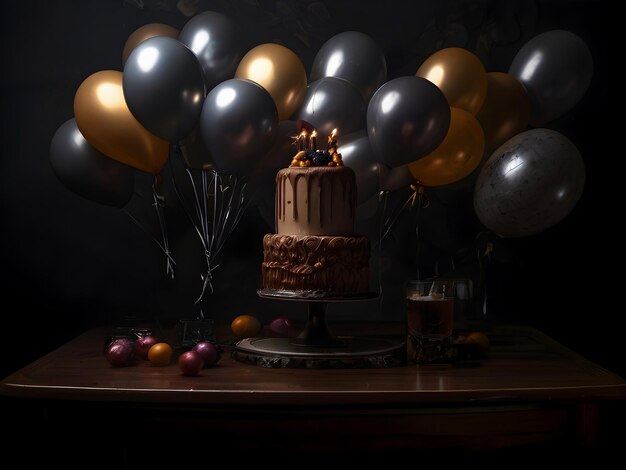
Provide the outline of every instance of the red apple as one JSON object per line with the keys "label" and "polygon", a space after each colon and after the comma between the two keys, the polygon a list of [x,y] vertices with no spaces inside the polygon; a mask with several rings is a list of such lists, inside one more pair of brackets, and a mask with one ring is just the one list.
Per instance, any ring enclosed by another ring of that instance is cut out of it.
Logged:
{"label": "red apple", "polygon": [[114,366],[122,366],[126,365],[129,361],[132,355],[133,349],[130,341],[126,340],[116,340],[109,345],[106,352],[106,357],[109,363]]}
{"label": "red apple", "polygon": [[198,353],[203,359],[204,363],[204,367],[208,367],[216,364],[219,360],[219,352],[216,346],[212,342],[208,341],[202,341],[193,346],[192,350]]}
{"label": "red apple", "polygon": [[148,359],[148,352],[152,346],[159,341],[152,335],[147,335],[137,339],[134,343],[134,350],[137,355],[143,359]]}
{"label": "red apple", "polygon": [[183,375],[188,376],[197,376],[202,369],[204,364],[204,360],[198,352],[192,351],[187,351],[180,356],[178,362],[179,367]]}

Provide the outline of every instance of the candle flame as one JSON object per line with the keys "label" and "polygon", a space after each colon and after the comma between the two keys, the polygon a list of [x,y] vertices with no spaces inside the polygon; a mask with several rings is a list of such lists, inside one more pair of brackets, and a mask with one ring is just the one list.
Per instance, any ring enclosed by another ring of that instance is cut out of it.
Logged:
{"label": "candle flame", "polygon": [[313,131],[311,134],[312,137],[316,137],[317,136],[317,132],[318,131],[314,130]]}
{"label": "candle flame", "polygon": [[337,128],[334,128],[331,133],[331,137],[333,138],[336,137],[337,133]]}

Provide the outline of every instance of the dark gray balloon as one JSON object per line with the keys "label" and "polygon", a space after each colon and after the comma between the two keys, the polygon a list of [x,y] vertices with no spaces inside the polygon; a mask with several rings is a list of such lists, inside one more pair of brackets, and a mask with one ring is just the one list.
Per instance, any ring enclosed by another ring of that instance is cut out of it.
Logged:
{"label": "dark gray balloon", "polygon": [[161,36],[148,39],[137,46],[130,55],[124,67],[123,80],[124,97],[130,110],[137,120],[148,130],[159,137],[173,143],[180,141],[192,131],[199,118],[205,94],[205,87],[201,68],[194,54],[183,43],[168,37]]}
{"label": "dark gray balloon", "polygon": [[315,127],[322,136],[328,135],[337,127],[339,134],[344,135],[362,129],[365,125],[365,105],[361,96],[356,88],[346,81],[338,78],[328,77],[309,84],[304,100],[300,108],[294,115],[294,119],[307,121]]}
{"label": "dark gray balloon", "polygon": [[368,137],[366,132],[363,130],[344,136],[339,136],[338,141],[339,144],[338,151],[341,155],[345,166],[349,167],[355,172],[357,187],[357,205],[361,204],[380,192],[381,188],[381,181],[386,178],[388,171],[387,167],[378,161],[374,154]]}
{"label": "dark gray balloon", "polygon": [[374,220],[372,220],[377,214],[381,206],[379,194],[370,196],[370,198],[360,203],[356,206],[355,217],[355,233],[357,233],[361,236],[367,236],[373,244],[376,242],[380,236],[380,225]]}
{"label": "dark gray balloon", "polygon": [[268,225],[273,231],[275,228],[275,208],[276,174],[279,170],[290,166],[291,161],[293,157],[297,152],[293,137],[298,135],[298,130],[295,121],[286,120],[278,123],[278,130],[276,139],[272,147],[258,161],[249,180],[252,203],[258,207],[259,212]]}
{"label": "dark gray balloon", "polygon": [[408,188],[412,184],[416,182],[416,178],[411,173],[407,165],[403,165],[398,167],[390,169],[385,177],[382,181],[382,190],[391,192],[403,188]]}
{"label": "dark gray balloon", "polygon": [[593,73],[593,60],[589,49],[583,40],[571,32],[560,30],[554,30],[538,35],[526,43],[516,55],[508,71],[525,85],[531,102],[531,115],[530,124],[535,127],[540,126],[557,118],[573,108],[583,96],[590,85]]}
{"label": "dark gray balloon", "polygon": [[260,158],[255,170],[256,175],[270,176],[274,183],[276,173],[281,169],[289,166],[293,157],[298,151],[293,138],[298,135],[297,127],[295,122],[290,120],[286,120],[278,123],[278,128],[276,140],[270,149]]}
{"label": "dark gray balloon", "polygon": [[203,170],[215,170],[215,164],[213,159],[205,145],[200,130],[200,124],[198,124],[184,139],[180,141],[179,146],[180,151],[185,163],[188,167]]}
{"label": "dark gray balloon", "polygon": [[582,157],[571,141],[557,132],[546,129],[534,129],[520,134],[512,138],[496,150],[489,159],[480,173],[476,185],[474,195],[474,207],[479,218],[484,225],[497,234],[504,237],[521,237],[538,233],[555,224],[565,217],[574,208],[582,193],[585,181],[585,167]]}
{"label": "dark gray balloon", "polygon": [[91,201],[115,207],[122,207],[128,202],[133,193],[133,169],[104,155],[91,146],[79,131],[75,119],[70,119],[60,126],[52,139],[50,149],[50,162],[53,170],[58,179],[69,189],[75,193]]}
{"label": "dark gray balloon", "polygon": [[387,75],[386,59],[382,50],[374,40],[365,34],[354,31],[347,31],[336,35],[329,39],[319,50],[314,60],[310,76],[310,81],[315,81],[325,77],[337,77],[348,81],[358,89],[366,104],[378,88],[386,81]]}
{"label": "dark gray balloon", "polygon": [[439,88],[429,81],[420,77],[408,76],[389,81],[379,88],[368,105],[367,114],[367,131],[377,158],[392,168],[412,162],[432,152],[445,139],[450,123],[450,109],[447,100]]}
{"label": "dark gray balloon", "polygon": [[203,69],[207,90],[211,89],[224,80],[232,78],[241,59],[242,53],[239,39],[240,35],[236,33],[235,27],[228,17],[219,13],[207,11],[199,14],[189,20],[180,32],[178,39],[184,44],[196,55]]}
{"label": "dark gray balloon", "polygon": [[230,172],[248,172],[272,146],[276,137],[278,126],[278,116],[276,107],[272,98],[266,90],[259,85],[249,80],[231,79],[218,84],[206,97],[201,116],[201,132],[206,146],[218,169]]}

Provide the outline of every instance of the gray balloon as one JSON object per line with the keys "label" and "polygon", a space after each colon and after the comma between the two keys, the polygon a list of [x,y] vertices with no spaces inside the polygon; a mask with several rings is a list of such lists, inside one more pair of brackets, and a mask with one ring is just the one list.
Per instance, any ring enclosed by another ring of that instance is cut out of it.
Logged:
{"label": "gray balloon", "polygon": [[215,87],[208,95],[203,106],[200,122],[202,136],[206,146],[218,169],[230,172],[248,172],[272,146],[276,137],[278,126],[278,114],[273,99],[266,90],[254,82],[248,80],[232,79],[223,82]]}
{"label": "gray balloon", "polygon": [[338,78],[328,77],[309,84],[303,103],[300,108],[294,115],[295,120],[304,120],[311,124],[323,135],[329,135],[335,127],[342,135],[357,131],[365,126],[365,105],[361,96],[356,88],[346,81]]}
{"label": "gray balloon", "polygon": [[585,167],[582,157],[571,141],[557,132],[546,129],[534,129],[520,134],[512,138],[496,150],[489,159],[480,173],[475,187],[474,198],[475,211],[483,224],[498,235],[505,237],[521,237],[538,233],[557,223],[571,211],[581,196],[585,181]]}
{"label": "gray balloon", "polygon": [[354,31],[347,31],[334,36],[325,43],[318,52],[314,60],[310,76],[310,81],[315,81],[325,77],[337,77],[348,81],[358,89],[366,104],[375,92],[387,79],[387,70],[386,61],[383,51],[373,39],[362,33]]}
{"label": "gray balloon", "polygon": [[298,151],[293,138],[298,135],[296,123],[290,120],[286,120],[278,123],[277,137],[273,145],[260,159],[255,169],[255,174],[261,176],[267,176],[271,178],[275,186],[275,176],[278,171],[289,166],[292,159]]}
{"label": "gray balloon", "polygon": [[408,188],[412,184],[416,182],[416,178],[411,173],[407,165],[403,165],[398,167],[390,169],[385,177],[382,181],[382,190],[391,192],[403,188]]}
{"label": "gray balloon", "polygon": [[60,126],[52,138],[50,149],[50,162],[53,170],[58,179],[69,189],[75,193],[91,201],[114,207],[122,207],[128,202],[133,193],[133,169],[104,155],[91,146],[78,129],[75,119],[70,119]]}
{"label": "gray balloon", "polygon": [[200,131],[200,125],[198,124],[184,139],[180,141],[179,146],[180,152],[185,162],[188,167],[203,170],[215,170],[215,164],[211,155],[206,147]]}
{"label": "gray balloon", "polygon": [[279,170],[289,166],[293,157],[297,152],[293,137],[298,135],[296,123],[294,121],[286,120],[278,123],[278,130],[276,139],[272,147],[258,161],[249,180],[252,198],[252,204],[257,206],[261,215],[272,230],[275,228],[275,208],[276,174]]}
{"label": "gray balloon", "polygon": [[378,159],[393,168],[412,162],[432,152],[445,139],[450,123],[450,109],[447,100],[438,87],[424,78],[413,76],[406,76],[389,81],[379,88],[368,105],[367,114],[367,129],[371,144]]}
{"label": "gray balloon", "polygon": [[388,169],[375,158],[369,139],[366,132],[363,130],[344,136],[340,136],[338,139],[339,144],[338,151],[341,155],[345,166],[349,167],[355,172],[357,187],[357,205],[361,204],[380,192],[381,188],[381,181],[387,177]]}
{"label": "gray balloon", "polygon": [[157,136],[170,142],[175,143],[181,140],[193,130],[199,118],[205,93],[204,81],[200,65],[194,54],[182,43],[172,38],[162,36],[150,38],[139,44],[131,53],[124,67],[123,80],[124,97],[131,112],[144,127]]}
{"label": "gray balloon", "polygon": [[219,13],[207,11],[196,15],[187,22],[181,31],[178,38],[181,42],[191,49],[198,59],[202,67],[207,89],[210,90],[222,81],[232,78],[241,59],[242,53],[239,39],[240,35],[236,33],[235,27],[228,17]]}
{"label": "gray balloon", "polygon": [[526,43],[516,55],[508,71],[525,85],[531,102],[531,115],[530,124],[535,127],[540,126],[559,117],[574,107],[583,96],[591,83],[593,71],[593,60],[589,49],[583,40],[571,32],[560,30],[554,30],[538,35]]}

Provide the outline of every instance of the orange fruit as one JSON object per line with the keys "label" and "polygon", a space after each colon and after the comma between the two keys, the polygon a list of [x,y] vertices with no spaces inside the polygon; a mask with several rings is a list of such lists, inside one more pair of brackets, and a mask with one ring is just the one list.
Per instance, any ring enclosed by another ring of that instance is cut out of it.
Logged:
{"label": "orange fruit", "polygon": [[169,344],[161,342],[155,344],[149,349],[148,354],[148,358],[151,363],[156,366],[164,366],[168,365],[171,361],[173,350]]}
{"label": "orange fruit", "polygon": [[483,353],[487,351],[490,347],[490,343],[489,339],[485,333],[481,332],[470,332],[465,339],[465,343],[471,347],[478,352]]}
{"label": "orange fruit", "polygon": [[234,334],[238,336],[243,338],[254,337],[260,333],[262,326],[258,319],[250,315],[240,315],[233,320],[231,324],[231,328]]}

